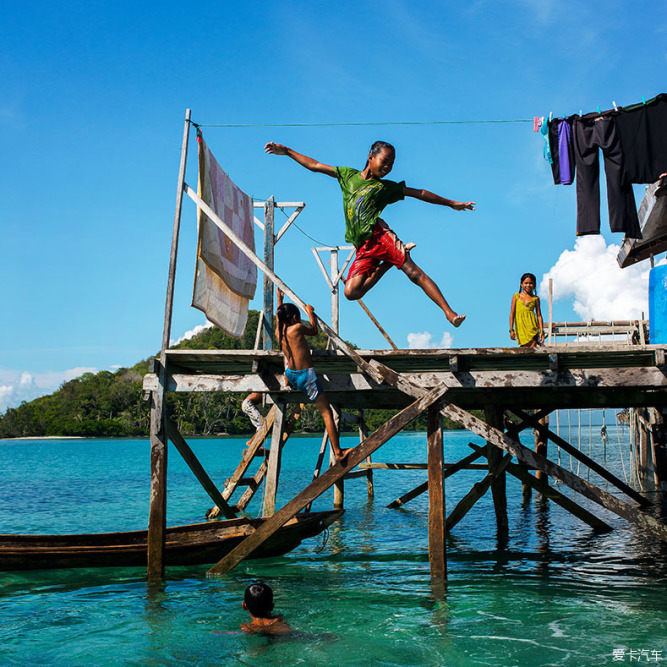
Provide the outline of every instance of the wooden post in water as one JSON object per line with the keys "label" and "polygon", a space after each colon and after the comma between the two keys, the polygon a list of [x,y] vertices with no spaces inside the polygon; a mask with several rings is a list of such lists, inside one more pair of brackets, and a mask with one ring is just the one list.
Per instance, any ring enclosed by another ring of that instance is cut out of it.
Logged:
{"label": "wooden post in water", "polygon": [[275,414],[273,426],[271,444],[269,454],[267,474],[265,484],[264,507],[263,516],[266,517],[272,516],[275,512],[276,506],[276,499],[281,463],[281,458],[283,442],[283,431],[285,423],[285,415],[286,405],[281,402],[275,402]]}
{"label": "wooden post in water", "polygon": [[[506,493],[506,478],[504,470],[498,471],[504,454],[490,443],[487,444],[488,452],[489,472],[494,474],[497,470],[499,473],[492,481],[491,487],[499,535],[503,536],[507,534],[508,530],[507,504]],[[501,410],[495,406],[486,406],[485,411],[486,423],[502,432],[504,427],[503,422],[503,414]]]}
{"label": "wooden post in water", "polygon": [[180,226],[185,179],[191,110],[187,108],[185,117],[172,237],[160,362],[157,369],[158,384],[156,390],[151,393],[151,418],[150,431],[151,453],[151,488],[147,542],[147,575],[149,580],[161,580],[164,575],[164,544],[166,525],[166,506],[167,442],[166,407],[164,401],[166,351],[169,345],[173,307],[175,278]]}
{"label": "wooden post in water", "polygon": [[428,548],[432,583],[440,583],[446,580],[445,508],[444,469],[444,458],[440,408],[440,404],[436,403],[428,408],[427,434],[428,464],[429,518],[429,529]]}
{"label": "wooden post in water", "polygon": [[[344,480],[342,477],[334,483],[334,499],[333,503],[334,509],[344,509]],[[340,440],[341,411],[339,406],[335,406],[331,405],[334,418],[335,427],[338,431]],[[336,465],[336,460],[332,448],[330,451],[330,465]]]}

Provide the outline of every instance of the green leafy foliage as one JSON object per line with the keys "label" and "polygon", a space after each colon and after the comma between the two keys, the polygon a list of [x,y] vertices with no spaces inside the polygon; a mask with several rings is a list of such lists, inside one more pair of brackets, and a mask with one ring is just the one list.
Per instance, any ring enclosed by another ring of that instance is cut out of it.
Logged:
{"label": "green leafy foliage", "polygon": [[[144,398],[142,384],[144,375],[148,372],[148,360],[144,360],[130,368],[86,374],[64,383],[56,392],[7,410],[0,418],[0,438],[35,436],[97,436],[102,437],[145,436],[149,434],[150,416],[149,404]],[[166,397],[168,413],[183,435],[246,434],[252,432],[252,426],[241,410],[243,395],[228,393],[179,393],[169,392]],[[213,326],[176,345],[173,349],[253,349],[259,316],[259,311],[250,311],[244,335],[237,340]],[[296,430],[300,432],[323,432],[325,426],[315,406],[307,405],[300,418]],[[394,414],[394,410],[366,410],[365,417],[369,430],[374,430]],[[309,339],[312,349],[326,349],[328,337],[321,332]],[[415,430],[426,430],[426,414],[412,422],[408,428]],[[454,423],[445,419],[445,428],[458,428]]]}

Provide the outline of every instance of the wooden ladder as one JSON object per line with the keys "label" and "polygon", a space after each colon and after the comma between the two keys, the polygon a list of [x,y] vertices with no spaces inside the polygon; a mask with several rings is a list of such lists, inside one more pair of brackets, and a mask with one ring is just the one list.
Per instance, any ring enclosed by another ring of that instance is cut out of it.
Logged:
{"label": "wooden ladder", "polygon": [[[276,410],[275,405],[270,409],[256,433],[249,442],[247,447],[244,451],[240,462],[233,474],[226,482],[221,495],[225,501],[229,500],[238,487],[247,487],[237,503],[231,507],[236,513],[245,510],[266,476],[268,465],[268,456],[270,449],[262,446],[274,424]],[[282,447],[292,432],[305,404],[297,404],[289,418],[283,432],[280,445]],[[262,456],[262,461],[254,475],[245,476],[254,459]],[[221,513],[217,505],[206,512],[206,518],[214,519]]]}

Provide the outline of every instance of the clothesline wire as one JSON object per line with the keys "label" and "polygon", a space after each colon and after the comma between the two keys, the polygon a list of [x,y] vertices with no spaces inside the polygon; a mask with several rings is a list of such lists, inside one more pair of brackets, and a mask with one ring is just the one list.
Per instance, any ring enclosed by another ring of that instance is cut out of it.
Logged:
{"label": "clothesline wire", "polygon": [[338,122],[316,123],[262,123],[240,124],[201,124],[190,121],[192,125],[198,128],[248,128],[271,127],[339,127],[362,126],[394,126],[437,125],[489,124],[526,123],[533,123],[535,119],[521,119],[495,120],[490,120],[415,121],[359,122]]}

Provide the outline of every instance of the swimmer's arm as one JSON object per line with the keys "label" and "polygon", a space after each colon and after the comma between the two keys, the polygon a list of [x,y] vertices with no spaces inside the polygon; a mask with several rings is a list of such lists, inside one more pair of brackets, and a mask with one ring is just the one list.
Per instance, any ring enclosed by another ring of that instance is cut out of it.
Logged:
{"label": "swimmer's arm", "polygon": [[334,167],[320,162],[314,159],[299,153],[288,147],[274,142],[270,142],[265,145],[265,152],[270,154],[281,155],[285,155],[291,158],[302,166],[311,171],[325,174],[335,178],[336,175]]}
{"label": "swimmer's arm", "polygon": [[442,197],[427,190],[411,188],[404,185],[404,195],[406,196],[415,198],[425,202],[449,207],[455,210],[474,210],[475,202],[459,202]]}

